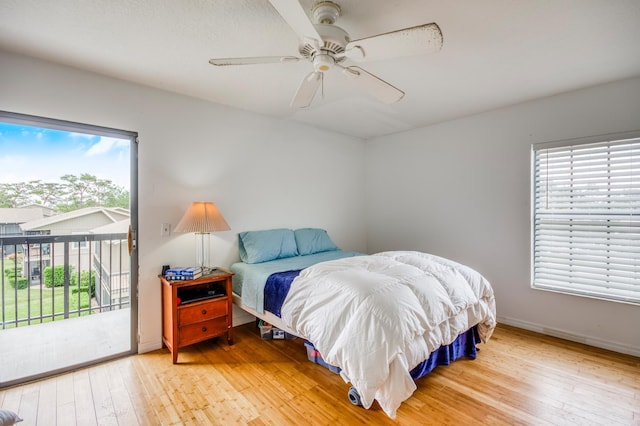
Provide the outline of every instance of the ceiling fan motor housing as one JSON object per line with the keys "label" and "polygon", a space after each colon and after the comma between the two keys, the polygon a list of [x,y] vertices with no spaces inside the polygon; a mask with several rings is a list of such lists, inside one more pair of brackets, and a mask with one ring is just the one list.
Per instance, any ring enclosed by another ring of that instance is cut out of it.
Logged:
{"label": "ceiling fan motor housing", "polygon": [[332,57],[335,62],[342,62],[345,58],[343,55],[346,46],[350,39],[348,33],[341,28],[330,24],[316,24],[315,27],[322,39],[322,43],[319,47],[319,49],[311,43],[304,43],[300,45],[299,50],[300,54],[309,60],[313,62],[315,57],[319,55],[328,55]]}

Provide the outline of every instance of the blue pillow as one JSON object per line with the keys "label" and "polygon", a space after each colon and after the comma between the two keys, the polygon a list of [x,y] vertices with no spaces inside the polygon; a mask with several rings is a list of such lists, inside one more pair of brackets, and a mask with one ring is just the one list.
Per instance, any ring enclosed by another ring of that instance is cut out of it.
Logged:
{"label": "blue pillow", "polygon": [[270,229],[272,230],[254,231],[248,231],[239,233],[239,254],[242,261],[246,263],[260,263],[281,258],[297,256],[298,252],[294,235],[294,231],[290,229]]}
{"label": "blue pillow", "polygon": [[302,228],[294,231],[296,244],[300,255],[307,255],[322,252],[338,250],[340,249],[333,242],[328,235],[327,231],[323,229],[313,228]]}

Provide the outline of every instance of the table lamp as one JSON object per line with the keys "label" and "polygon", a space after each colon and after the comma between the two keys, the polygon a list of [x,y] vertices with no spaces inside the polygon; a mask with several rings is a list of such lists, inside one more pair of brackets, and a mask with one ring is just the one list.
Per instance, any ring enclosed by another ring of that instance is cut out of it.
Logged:
{"label": "table lamp", "polygon": [[195,233],[196,248],[196,266],[201,267],[203,274],[208,274],[214,269],[209,265],[210,235],[211,232],[230,230],[229,226],[214,203],[210,202],[193,202],[183,216],[175,228],[175,232],[191,232]]}

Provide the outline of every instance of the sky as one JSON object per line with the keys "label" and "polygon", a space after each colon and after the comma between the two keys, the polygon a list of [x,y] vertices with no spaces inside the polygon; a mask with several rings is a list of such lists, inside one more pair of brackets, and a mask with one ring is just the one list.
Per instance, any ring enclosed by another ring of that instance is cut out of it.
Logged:
{"label": "sky", "polygon": [[107,179],[129,191],[130,151],[130,140],[35,127],[18,124],[0,122],[0,183],[13,183],[39,180],[45,183],[61,183],[60,177],[67,174],[78,175],[85,173],[93,175],[100,179]]}

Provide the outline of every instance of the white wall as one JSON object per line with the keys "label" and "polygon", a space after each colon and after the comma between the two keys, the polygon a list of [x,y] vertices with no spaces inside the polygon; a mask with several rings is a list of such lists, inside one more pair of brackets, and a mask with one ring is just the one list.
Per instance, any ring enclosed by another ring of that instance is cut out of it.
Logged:
{"label": "white wall", "polygon": [[499,320],[506,323],[640,356],[640,306],[609,302],[530,289],[530,148],[533,143],[640,129],[640,77],[555,96],[412,131],[376,139],[367,143],[366,152],[367,195],[366,199],[367,247],[369,252],[396,249],[416,249],[452,258],[475,268],[491,281],[495,289]]}
{"label": "white wall", "polygon": [[140,352],[161,347],[161,322],[160,285],[157,277],[163,264],[181,265],[192,263],[195,257],[193,235],[176,234],[166,238],[160,237],[161,223],[171,223],[174,228],[191,201],[214,201],[233,230],[214,234],[213,259],[217,265],[228,266],[237,259],[237,232],[275,227],[295,227],[313,226],[326,228],[337,244],[348,250],[365,251],[364,204],[364,143],[360,140],[302,125],[291,124],[238,110],[0,51],[0,109],[10,111],[139,132],[139,314]]}

